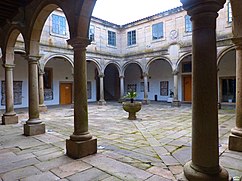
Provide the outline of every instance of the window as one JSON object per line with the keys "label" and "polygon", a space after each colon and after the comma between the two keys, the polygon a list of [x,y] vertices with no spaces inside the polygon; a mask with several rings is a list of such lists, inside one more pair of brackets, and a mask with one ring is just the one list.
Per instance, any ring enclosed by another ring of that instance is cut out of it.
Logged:
{"label": "window", "polygon": [[192,32],[192,23],[190,19],[191,17],[189,15],[185,15],[185,32]]}
{"label": "window", "polygon": [[95,39],[95,27],[92,25],[90,25],[89,30],[89,39],[90,41],[94,41]]}
{"label": "window", "polygon": [[155,40],[163,38],[163,23],[162,22],[157,24],[152,25],[152,39]]}
{"label": "window", "polygon": [[62,35],[66,35],[66,19],[65,17],[53,14],[52,17],[52,32],[56,34]]}
{"label": "window", "polygon": [[228,2],[228,23],[231,23],[232,21],[232,11],[231,4],[232,3]]}
{"label": "window", "polygon": [[236,79],[234,78],[226,78],[222,79],[222,101],[225,102],[235,102],[236,98]]}
{"label": "window", "polygon": [[191,62],[183,62],[182,65],[182,72],[184,73],[188,73],[192,72],[192,66]]}
{"label": "window", "polygon": [[111,31],[108,31],[108,45],[115,46],[116,46],[116,33]]}
{"label": "window", "polygon": [[129,84],[128,83],[127,88],[128,93],[129,91],[133,91],[137,92],[137,84]]}
{"label": "window", "polygon": [[[13,87],[14,105],[21,105],[22,103],[22,81],[13,81]],[[5,105],[6,101],[5,98],[6,100],[5,89],[5,81],[2,81],[1,89],[1,93],[2,97],[1,100],[1,105]]]}
{"label": "window", "polygon": [[130,46],[136,44],[136,30],[134,30],[129,32],[128,31],[127,36],[128,46]]}
{"label": "window", "polygon": [[44,71],[45,72],[43,76],[44,82],[44,89],[52,89],[52,68],[45,68]]}
{"label": "window", "polygon": [[169,82],[167,81],[161,81],[160,84],[160,95],[163,96],[168,96],[168,92]]}

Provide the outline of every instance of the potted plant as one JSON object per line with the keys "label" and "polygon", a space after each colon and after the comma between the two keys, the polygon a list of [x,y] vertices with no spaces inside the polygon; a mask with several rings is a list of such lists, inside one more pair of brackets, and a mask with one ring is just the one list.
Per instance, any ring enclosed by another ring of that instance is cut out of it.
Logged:
{"label": "potted plant", "polygon": [[130,99],[130,102],[124,102],[122,103],[123,107],[124,110],[129,113],[128,119],[131,120],[136,120],[136,112],[140,111],[141,109],[141,107],[142,103],[140,102],[136,102],[135,103],[134,98],[136,98],[137,94],[135,91],[131,90],[132,91],[129,91],[125,97],[126,98]]}

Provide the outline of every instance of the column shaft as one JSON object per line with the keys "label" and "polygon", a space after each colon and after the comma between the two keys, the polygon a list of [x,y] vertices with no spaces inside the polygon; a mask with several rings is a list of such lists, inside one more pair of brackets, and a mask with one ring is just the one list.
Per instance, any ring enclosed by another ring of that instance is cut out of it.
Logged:
{"label": "column shaft", "polygon": [[18,116],[16,116],[16,114],[14,110],[14,101],[13,84],[13,71],[14,65],[9,65],[5,64],[4,66],[5,70],[5,104],[5,112],[2,117],[2,124],[6,125],[7,124],[13,124],[18,123]]}
{"label": "column shaft", "polygon": [[148,104],[149,103],[148,96],[148,76],[146,73],[143,75],[144,85],[144,97],[143,104]]}
{"label": "column shaft", "polygon": [[47,108],[44,104],[44,83],[43,74],[44,74],[43,72],[39,72],[39,110],[40,112],[44,112],[47,111]]}
{"label": "column shaft", "polygon": [[238,151],[242,152],[242,38],[234,38],[233,40],[236,46],[236,125],[235,127],[231,129],[231,133],[229,137],[229,149],[234,151]]}
{"label": "column shaft", "polygon": [[98,103],[98,104],[103,105],[107,104],[106,103],[105,99],[104,98],[104,75],[99,75],[100,83],[100,99]]}
{"label": "column shaft", "polygon": [[66,140],[66,145],[67,155],[73,158],[80,158],[97,152],[97,139],[93,138],[92,136],[88,131],[88,118],[87,95],[87,82],[86,59],[86,48],[90,43],[89,39],[79,37],[68,40],[68,43],[73,46],[74,52],[74,131],[70,138],[71,139]]}
{"label": "column shaft", "polygon": [[120,99],[122,99],[124,95],[124,77],[122,76],[120,76]]}
{"label": "column shaft", "polygon": [[217,66],[216,61],[217,57],[216,38],[216,19],[218,15],[218,11],[223,7],[222,1],[214,0],[206,2],[201,0],[193,1],[192,0],[188,1],[182,1],[185,5],[184,9],[188,9],[188,13],[191,17],[193,30],[192,41],[192,57],[193,61],[192,70],[192,101],[192,161],[187,163],[184,167],[184,172],[187,179],[197,181],[204,180],[223,181],[228,180],[228,175],[227,171],[219,166],[219,152],[218,147],[219,143],[218,138],[218,119],[217,100],[218,96],[217,87]]}
{"label": "column shaft", "polygon": [[178,73],[176,70],[173,74],[174,78],[174,93],[173,97],[172,106],[179,107],[180,106],[180,102],[178,98]]}

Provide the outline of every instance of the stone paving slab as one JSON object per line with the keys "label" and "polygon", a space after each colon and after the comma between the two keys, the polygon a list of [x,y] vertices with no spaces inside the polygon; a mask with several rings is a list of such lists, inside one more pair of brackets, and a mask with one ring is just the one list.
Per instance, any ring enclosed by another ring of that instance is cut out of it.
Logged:
{"label": "stone paving slab", "polygon": [[119,178],[123,180],[144,180],[152,176],[151,174],[142,170],[129,165],[115,160],[110,158],[98,155],[93,155],[95,156],[89,156],[85,158],[81,159],[84,161],[106,172]]}
{"label": "stone paving slab", "polygon": [[[174,108],[167,104],[153,103],[143,106],[138,115],[138,120],[132,121],[127,119],[127,114],[122,108],[121,104],[108,102],[107,106],[101,106],[94,104],[89,104],[88,110],[89,114],[89,132],[98,139],[98,154],[91,159],[92,156],[86,158],[84,165],[82,160],[74,160],[69,158],[65,155],[66,151],[66,141],[73,132],[73,109],[69,106],[49,107],[47,113],[41,113],[40,117],[46,123],[46,133],[42,135],[38,135],[30,137],[23,136],[23,127],[22,123],[28,120],[28,110],[16,110],[20,119],[18,124],[14,125],[0,125],[0,181],[3,181],[2,177],[10,175],[26,180],[60,180],[64,181],[75,180],[107,180],[140,180],[157,181],[176,180],[182,177],[183,166],[191,157],[191,110],[190,106],[182,106],[178,108]],[[223,109],[219,111],[219,149],[221,165],[228,170],[231,177],[242,175],[241,164],[242,153],[229,151],[228,148],[228,138],[231,129],[235,124],[235,111]],[[29,175],[29,170],[33,168],[40,171],[34,175],[35,171],[32,171],[33,175]],[[81,162],[80,165],[75,162]]]}

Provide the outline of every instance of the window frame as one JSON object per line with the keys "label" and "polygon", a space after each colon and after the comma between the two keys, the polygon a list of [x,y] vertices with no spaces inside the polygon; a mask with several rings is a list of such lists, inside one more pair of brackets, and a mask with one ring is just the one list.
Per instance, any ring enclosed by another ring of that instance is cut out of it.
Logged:
{"label": "window frame", "polygon": [[[153,24],[152,27],[152,40],[155,40],[153,41],[158,40],[159,40],[163,38],[164,38],[164,23],[162,22],[158,22],[160,23]],[[161,30],[159,27],[161,24]]]}
{"label": "window frame", "polygon": [[136,31],[137,30],[131,30],[133,31],[128,31],[127,34],[127,45],[130,46],[136,45],[137,41],[135,40],[137,39],[136,36],[137,38]]}
{"label": "window frame", "polygon": [[51,22],[52,24],[51,29],[51,33],[55,35],[62,36],[67,36],[67,28],[66,17],[61,15],[56,14],[52,14],[51,16],[52,20]]}
{"label": "window frame", "polygon": [[184,19],[185,17],[185,32],[187,33],[191,33],[192,31],[192,21],[189,19],[192,18],[188,15],[185,15]]}
{"label": "window frame", "polygon": [[113,46],[117,47],[116,46],[116,32],[109,30],[108,31],[108,45]]}

